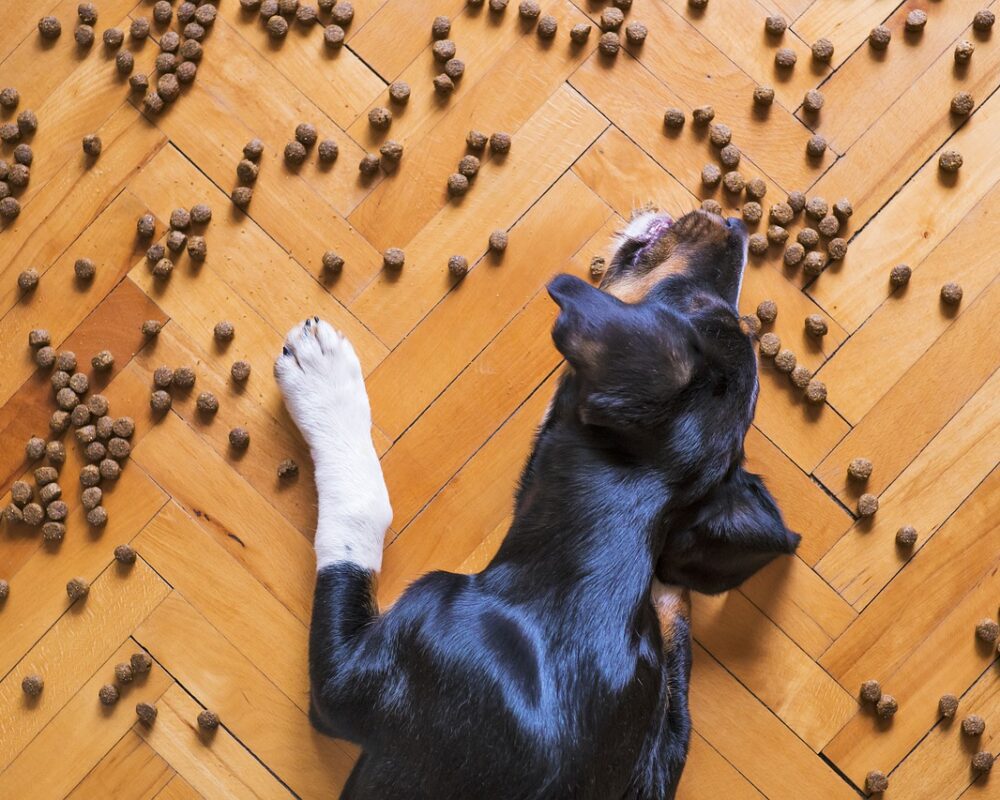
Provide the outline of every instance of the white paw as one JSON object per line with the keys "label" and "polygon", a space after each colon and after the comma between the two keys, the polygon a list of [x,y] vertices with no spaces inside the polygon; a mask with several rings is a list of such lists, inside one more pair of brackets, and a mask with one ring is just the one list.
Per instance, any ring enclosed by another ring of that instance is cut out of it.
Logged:
{"label": "white paw", "polygon": [[290,414],[310,447],[314,463],[319,509],[315,544],[318,568],[335,562],[349,561],[377,571],[380,567],[384,534],[391,521],[392,513],[380,465],[371,440],[371,414],[360,365],[352,346],[343,335],[314,316],[289,332],[282,352],[275,364],[275,375]]}

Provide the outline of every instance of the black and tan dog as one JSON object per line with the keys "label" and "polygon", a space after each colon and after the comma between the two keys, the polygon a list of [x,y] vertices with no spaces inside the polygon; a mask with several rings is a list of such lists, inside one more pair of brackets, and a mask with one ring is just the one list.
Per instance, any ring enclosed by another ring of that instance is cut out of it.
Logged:
{"label": "black and tan dog", "polygon": [[559,275],[548,287],[560,310],[552,338],[568,364],[520,481],[512,527],[493,561],[478,575],[430,573],[411,585],[389,612],[380,615],[373,596],[391,509],[370,434],[370,411],[357,358],[345,338],[316,318],[291,331],[275,369],[289,409],[313,452],[318,493],[317,578],[310,647],[313,722],[321,731],[359,743],[364,751],[342,795],[349,798],[476,798],[673,798],[685,761],[690,729],[686,698],[691,659],[686,589],[715,593],[734,587],[779,554],[792,553],[798,544],[760,480],[742,469],[743,440],[753,415],[758,388],[754,348],[738,323],[736,306],[746,257],[746,231],[739,221],[695,211],[674,222],[667,215],[641,215],[627,228],[600,291],[574,277]]}

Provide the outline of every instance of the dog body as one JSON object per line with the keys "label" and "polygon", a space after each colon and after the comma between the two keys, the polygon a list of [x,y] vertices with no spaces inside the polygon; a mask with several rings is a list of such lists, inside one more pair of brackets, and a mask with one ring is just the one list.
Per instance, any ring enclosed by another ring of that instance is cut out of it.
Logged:
{"label": "dog body", "polygon": [[738,324],[735,307],[745,261],[746,231],[740,223],[697,212],[676,221],[648,214],[629,226],[600,291],[575,278],[560,275],[548,288],[561,310],[552,337],[568,364],[521,478],[512,527],[492,562],[476,576],[432,573],[413,583],[389,611],[380,615],[373,596],[383,537],[392,513],[370,438],[370,413],[358,362],[346,339],[316,319],[291,331],[275,370],[291,413],[312,448],[320,504],[316,543],[318,572],[310,644],[313,722],[321,731],[359,743],[364,751],[342,795],[348,798],[673,798],[686,756],[690,727],[687,703],[690,651],[686,588],[717,592],[730,588],[797,543],[761,482],[742,469],[742,441],[753,414],[757,385],[753,346]]}

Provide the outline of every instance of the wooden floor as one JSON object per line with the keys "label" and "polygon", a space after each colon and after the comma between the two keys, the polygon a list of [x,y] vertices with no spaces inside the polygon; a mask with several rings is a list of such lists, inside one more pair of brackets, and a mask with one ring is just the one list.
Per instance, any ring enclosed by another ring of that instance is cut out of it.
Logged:
{"label": "wooden floor", "polygon": [[[380,589],[385,603],[427,569],[476,570],[489,559],[509,523],[512,489],[561,365],[548,334],[555,310],[542,287],[558,271],[585,275],[636,207],[648,202],[677,215],[713,195],[733,214],[741,202],[700,186],[701,166],[717,161],[703,129],[665,135],[663,110],[711,104],[743,153],[742,173],[767,182],[764,210],[792,190],[853,203],[847,257],[812,282],[783,264],[780,246],[750,262],[741,294],[744,314],[768,297],[779,304],[774,332],[829,388],[827,404],[814,408],[766,359],[747,453],[804,539],[798,552],[731,594],[694,600],[693,738],[682,798],[847,798],[857,796],[870,769],[889,773],[893,798],[1000,798],[1000,776],[976,778],[969,761],[977,750],[1000,750],[1000,680],[996,652],[974,638],[977,620],[996,617],[1000,584],[1000,258],[1000,42],[970,27],[984,0],[714,0],[700,13],[681,0],[637,0],[626,16],[648,25],[649,40],[611,60],[597,52],[598,29],[584,46],[570,46],[568,29],[601,14],[599,3],[542,0],[560,27],[550,42],[518,19],[516,0],[502,15],[455,0],[358,0],[343,50],[325,51],[321,27],[293,26],[285,41],[273,44],[257,15],[222,0],[196,79],[162,115],[146,117],[100,41],[84,53],[73,42],[77,0],[1,1],[0,84],[20,89],[20,107],[38,112],[30,184],[18,193],[22,214],[0,230],[0,492],[33,473],[22,448],[31,434],[46,435],[54,403],[47,370],[35,368],[28,330],[47,327],[57,350],[71,349],[112,412],[136,418],[132,455],[104,502],[111,520],[103,531],[87,529],[77,476],[85,458],[69,432],[61,485],[70,510],[64,542],[47,547],[37,529],[7,523],[0,532],[0,576],[11,583],[0,609],[0,798],[328,797],[340,787],[357,753],[310,730],[307,717],[306,643],[314,569],[315,496],[308,453],[283,407],[270,368],[287,329],[307,315],[320,315],[344,330],[360,353],[372,401],[375,435],[395,511]],[[172,208],[211,204],[205,264],[180,256],[169,282],[154,280],[134,228],[140,214],[153,213],[162,242]],[[514,136],[507,158],[487,157],[465,198],[449,200],[445,188],[472,128]],[[448,14],[465,74],[448,100],[434,96],[430,24],[436,14]],[[303,120],[340,145],[336,164],[288,170],[280,154]],[[198,381],[161,419],[148,409],[154,369],[193,365]],[[246,215],[228,203],[243,145],[254,136],[266,144],[253,200]],[[97,697],[118,664],[144,649],[155,665],[106,710]],[[978,742],[937,716],[938,697],[949,691],[988,722]],[[388,136],[406,145],[398,172],[362,180],[356,165]],[[388,103],[387,84],[407,80],[413,95],[385,133],[370,130],[367,111]],[[146,0],[99,0],[98,32],[152,14]],[[856,699],[860,683],[873,677],[900,703],[892,723],[881,722]],[[154,25],[150,41],[126,41],[140,71],[151,71],[164,27]],[[846,482],[846,466],[859,455],[875,463],[866,487]],[[880,510],[868,523],[855,518],[857,496],[866,490],[880,496]],[[223,726],[212,736],[200,735],[195,720],[202,706],[219,712]],[[404,247],[407,263],[399,276],[383,273],[381,252]],[[46,43],[35,28],[42,12],[62,21],[62,38]],[[949,115],[950,98],[963,89],[976,99],[971,118]],[[791,25],[780,42],[764,36],[764,17],[784,13]],[[88,598],[70,605],[63,586],[76,575],[92,582]],[[831,65],[813,63],[809,45],[824,36],[836,45]],[[961,151],[965,167],[949,180],[938,169],[945,149]],[[893,31],[887,52],[869,49],[867,32],[882,22]],[[780,44],[799,54],[794,71],[778,76],[773,55]],[[774,85],[775,104],[762,115],[751,102],[756,84]],[[323,276],[320,258],[331,249],[347,262],[338,280]],[[803,94],[819,85],[827,101],[818,117],[801,110]],[[892,292],[887,274],[899,262],[914,269],[909,287]],[[198,391],[213,391],[221,409],[208,419],[194,408]],[[82,156],[80,137],[97,132],[105,147],[96,162]],[[928,12],[923,34],[904,34],[904,18],[913,7]],[[249,428],[251,447],[237,456],[226,438],[236,425]],[[806,336],[802,320],[818,312],[829,324],[822,341]],[[486,252],[494,229],[508,230],[511,244],[501,259]],[[960,306],[942,306],[938,290],[952,280],[965,290]],[[113,372],[94,374],[89,358],[103,348],[116,356]],[[472,271],[459,283],[446,270],[451,254],[466,255]],[[91,283],[75,282],[72,265],[85,256],[98,265]],[[819,162],[804,155],[814,128],[831,146]],[[22,296],[15,278],[30,266],[42,275],[37,289]],[[28,701],[20,684],[32,672],[45,677],[42,695]],[[967,67],[956,67],[952,49],[965,38],[977,48]],[[217,321],[233,321],[236,339],[222,347],[212,340]],[[278,481],[275,467],[287,457],[302,466],[297,480]],[[130,569],[112,559],[121,543],[132,543],[140,557]],[[228,378],[236,358],[253,365],[245,388]],[[903,524],[919,531],[912,553],[894,544]],[[156,703],[155,725],[137,723],[134,706]],[[164,322],[155,341],[139,332],[148,318]]]}

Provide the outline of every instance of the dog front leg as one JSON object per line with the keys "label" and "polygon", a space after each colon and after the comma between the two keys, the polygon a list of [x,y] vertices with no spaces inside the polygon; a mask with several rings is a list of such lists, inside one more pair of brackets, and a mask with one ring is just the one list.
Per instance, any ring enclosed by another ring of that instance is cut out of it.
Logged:
{"label": "dog front leg", "polygon": [[348,340],[325,322],[312,318],[290,331],[274,371],[290,413],[312,451],[318,499],[318,523],[314,541],[317,563],[317,580],[310,637],[310,666],[314,723],[324,731],[357,741],[363,736],[364,723],[372,708],[373,683],[364,676],[383,673],[378,662],[378,648],[370,648],[369,656],[362,653],[365,641],[377,635],[371,624],[378,618],[375,590],[376,575],[380,571],[384,536],[393,516],[379,461],[371,440],[371,414],[359,361]]}

